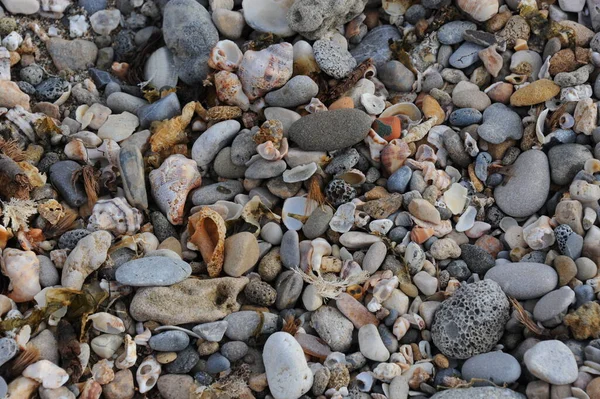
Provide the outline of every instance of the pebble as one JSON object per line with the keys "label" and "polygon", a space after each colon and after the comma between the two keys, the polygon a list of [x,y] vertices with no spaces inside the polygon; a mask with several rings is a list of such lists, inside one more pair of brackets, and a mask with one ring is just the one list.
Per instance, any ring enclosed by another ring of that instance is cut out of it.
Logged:
{"label": "pebble", "polygon": [[223,268],[226,274],[234,277],[238,277],[250,270],[257,262],[259,258],[259,250],[258,243],[254,235],[248,232],[242,232],[229,237],[225,241],[225,254]]}
{"label": "pebble", "polygon": [[472,65],[479,60],[478,52],[484,49],[484,47],[478,45],[470,42],[465,42],[459,47],[454,52],[451,56],[449,60],[450,65],[455,68],[462,69],[466,68]]}
{"label": "pebble", "polygon": [[402,166],[388,178],[387,185],[387,189],[391,192],[405,193],[409,183],[412,176],[412,170],[407,166]]}
{"label": "pebble", "polygon": [[575,300],[575,295],[572,289],[566,286],[550,292],[542,297],[536,304],[533,311],[533,315],[536,320],[542,322],[549,322],[556,321],[555,318],[566,312],[568,308]]}
{"label": "pebble", "polygon": [[362,265],[363,270],[367,271],[371,274],[375,273],[381,266],[385,258],[387,252],[387,248],[383,242],[376,242],[370,246],[363,260]]}
{"label": "pebble", "polygon": [[270,105],[276,107],[292,108],[304,104],[309,103],[312,98],[317,96],[319,90],[318,86],[310,77],[302,75],[298,75],[289,80],[282,88],[269,92],[265,97],[266,102]]}
{"label": "pebble", "polygon": [[186,332],[174,330],[172,331],[166,331],[158,334],[151,337],[148,343],[151,349],[162,352],[179,351],[184,350],[188,346],[190,341],[189,337]]}
{"label": "pebble", "polygon": [[100,35],[109,35],[112,31],[118,27],[121,20],[121,12],[117,9],[111,9],[107,10],[102,10],[97,12],[90,16],[89,20],[91,25],[94,32]]}
{"label": "pebble", "polygon": [[275,302],[275,306],[280,310],[291,308],[293,308],[302,293],[303,284],[303,280],[301,276],[292,270],[288,270],[280,274],[276,281],[275,286],[277,293]]}
{"label": "pebble", "polygon": [[203,339],[210,342],[217,342],[221,341],[228,327],[228,322],[224,320],[220,320],[222,321],[217,321],[198,325],[193,328],[193,332],[199,335]]}
{"label": "pebble", "polygon": [[539,342],[525,353],[523,360],[529,372],[542,380],[555,385],[571,384],[578,378],[578,370],[576,361],[574,356],[570,349],[561,341],[553,340]]}
{"label": "pebble", "polygon": [[464,40],[462,35],[468,30],[476,30],[477,28],[476,24],[472,22],[466,21],[453,21],[445,24],[441,26],[437,33],[438,40],[443,44],[452,45],[460,43]]}
{"label": "pebble", "polygon": [[461,108],[452,112],[449,118],[449,122],[454,126],[463,127],[471,125],[480,123],[482,120],[482,114],[477,110],[473,108]]}
{"label": "pebble", "polygon": [[391,60],[379,68],[378,73],[379,78],[385,85],[388,90],[399,92],[408,92],[412,90],[413,83],[415,82],[415,78],[412,72],[399,61]]}
{"label": "pebble", "polygon": [[116,115],[109,115],[107,121],[102,125],[98,131],[98,136],[103,139],[111,139],[117,142],[123,141],[132,135],[136,130],[139,125],[139,120],[137,116],[128,112],[124,112]]}
{"label": "pebble", "polygon": [[192,377],[188,375],[168,374],[163,374],[158,378],[157,385],[158,390],[165,399],[176,399],[184,397],[189,394],[193,390],[195,385]]}
{"label": "pebble", "polygon": [[235,136],[240,131],[240,123],[234,120],[228,120],[222,122],[216,123],[203,133],[193,144],[191,156],[197,163],[199,167],[204,168],[211,162],[212,162],[219,152],[221,150],[232,142]]}
{"label": "pebble", "polygon": [[242,4],[244,18],[247,24],[255,30],[259,32],[269,32],[282,37],[286,37],[294,35],[294,31],[289,27],[286,16],[294,0],[286,0],[282,1],[272,0],[262,0],[258,1],[244,0]]}
{"label": "pebble", "polygon": [[221,352],[230,362],[234,362],[239,360],[243,358],[248,352],[248,345],[243,342],[239,341],[229,341],[224,344],[221,348]]}
{"label": "pebble", "polygon": [[311,325],[315,330],[321,339],[325,341],[332,351],[341,352],[345,352],[349,350],[352,342],[352,332],[354,328],[353,324],[338,310],[330,306],[321,306],[311,315]]}
{"label": "pebble", "polygon": [[390,40],[395,41],[401,38],[399,31],[393,25],[380,25],[370,30],[357,46],[350,50],[357,63],[361,63],[368,58],[372,58],[373,62],[378,68],[391,58],[392,54],[388,44]]}
{"label": "pebble", "polygon": [[510,98],[510,104],[517,107],[535,105],[549,100],[559,94],[561,88],[553,82],[547,79],[540,79],[515,91]]}
{"label": "pebble", "polygon": [[243,192],[243,188],[242,183],[236,180],[227,180],[227,181],[211,184],[200,188],[193,192],[192,197],[192,201],[194,205],[211,205],[220,200],[223,201],[230,201],[237,195]]}
{"label": "pebble", "polygon": [[552,147],[548,152],[548,159],[550,167],[552,183],[559,185],[566,185],[570,183],[578,172],[583,169],[585,162],[593,157],[590,151],[584,145],[572,143],[574,144],[563,144]]}
{"label": "pebble", "polygon": [[483,123],[477,128],[477,132],[480,137],[492,144],[499,144],[504,142],[509,139],[513,139],[518,140],[522,138],[523,134],[523,129],[520,116],[505,105],[500,103],[495,103],[487,107],[483,114]]}
{"label": "pebble", "polygon": [[4,364],[14,357],[18,353],[18,348],[17,344],[15,340],[11,338],[0,338],[0,365]]}
{"label": "pebble", "polygon": [[290,334],[283,332],[276,332],[267,339],[263,353],[263,360],[268,383],[271,394],[275,399],[297,399],[309,391],[313,384],[313,374],[307,364],[302,347]]}
{"label": "pebble", "polygon": [[97,46],[93,43],[87,40],[77,39],[70,41],[55,37],[46,42],[46,47],[52,58],[54,65],[60,70],[65,70],[69,69],[75,71],[80,71],[85,70],[96,61],[98,50]]}
{"label": "pebble", "polygon": [[461,253],[461,258],[466,264],[471,272],[476,273],[482,276],[490,269],[495,266],[495,262],[493,256],[491,255],[483,249],[475,245],[467,244],[460,245]]}
{"label": "pebble", "polygon": [[134,108],[142,128],[146,128],[150,127],[151,123],[155,121],[161,121],[166,119],[170,119],[181,114],[181,106],[178,98],[175,93],[172,93],[151,104],[146,103],[145,101],[142,107],[140,99],[134,99],[128,98],[131,102],[127,108]]}
{"label": "pebble", "polygon": [[198,362],[200,360],[200,356],[196,350],[192,346],[188,346],[188,347],[181,351],[177,353],[177,358],[172,362],[166,365],[165,369],[167,373],[172,374],[185,374],[189,372]]}
{"label": "pebble", "polygon": [[36,87],[36,94],[39,99],[45,101],[54,101],[58,99],[61,95],[69,90],[69,83],[62,79],[58,78],[49,78],[44,81],[37,86]]}
{"label": "pebble", "polygon": [[491,387],[474,387],[476,388],[456,389],[451,389],[438,392],[431,397],[431,399],[506,399],[526,399],[526,396],[507,388]]}
{"label": "pebble", "polygon": [[69,160],[56,162],[50,167],[49,176],[50,180],[68,204],[73,207],[78,207],[87,202],[87,196],[85,190],[81,181],[73,181],[73,175],[81,170],[81,166],[77,162]]}
{"label": "pebble", "polygon": [[362,111],[354,109],[340,109],[335,111],[320,112],[303,117],[292,124],[288,134],[290,139],[298,145],[301,149],[312,151],[316,150],[323,151],[332,151],[352,146],[363,140],[367,136],[372,122],[370,117]]}
{"label": "pebble", "polygon": [[549,192],[550,182],[550,173],[547,156],[542,152],[538,150],[530,150],[522,153],[511,167],[510,172],[511,176],[506,184],[496,187],[494,191],[494,196],[496,203],[503,212],[514,217],[523,217],[530,216],[541,208],[545,202]]}
{"label": "pebble", "polygon": [[554,269],[549,266],[538,263],[505,263],[494,266],[485,274],[485,280],[490,279],[498,283],[506,294],[519,300],[533,299],[541,297],[556,288],[558,281],[558,276]]}
{"label": "pebble", "polygon": [[[518,361],[514,357],[509,354],[497,351],[477,355],[470,358],[465,362],[461,370],[463,378],[467,382],[473,379],[487,380],[496,385],[510,384],[518,380],[521,374],[521,368]],[[476,385],[481,384],[479,381]]]}
{"label": "pebble", "polygon": [[273,334],[277,329],[278,316],[271,313],[263,313],[262,316],[258,313],[254,311],[238,311],[227,316],[225,320],[229,324],[225,333],[227,337],[232,340],[241,341],[245,342],[257,333],[258,328],[261,334]]}
{"label": "pebble", "polygon": [[179,260],[161,256],[152,256],[138,259],[127,262],[119,267],[116,272],[115,277],[118,282],[124,285],[143,287],[148,286],[169,286],[175,284],[184,280],[190,276],[192,272],[190,265],[186,262]]}
{"label": "pebble", "polygon": [[390,356],[390,354],[383,342],[376,326],[372,324],[366,324],[359,329],[358,334],[358,340],[361,353],[368,359],[380,362],[384,362],[388,360]]}
{"label": "pebble", "polygon": [[224,371],[229,370],[231,366],[230,361],[220,353],[213,353],[208,359],[206,363],[206,371],[211,374],[217,374]]}
{"label": "pebble", "polygon": [[311,214],[307,220],[302,227],[302,230],[306,238],[311,239],[317,238],[325,233],[329,227],[329,223],[333,217],[334,213],[333,209],[329,206],[326,205],[322,207],[317,207]]}

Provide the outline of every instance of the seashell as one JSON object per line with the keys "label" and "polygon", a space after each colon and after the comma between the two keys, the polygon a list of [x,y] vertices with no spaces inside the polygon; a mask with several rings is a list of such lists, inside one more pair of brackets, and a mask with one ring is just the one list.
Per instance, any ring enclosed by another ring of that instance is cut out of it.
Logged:
{"label": "seashell", "polygon": [[429,131],[433,126],[437,124],[438,118],[437,116],[434,116],[422,123],[409,129],[408,134],[402,138],[402,141],[409,143],[421,140],[422,138],[426,136]]}
{"label": "seashell", "polygon": [[549,247],[553,245],[555,241],[555,237],[554,228],[550,225],[551,219],[547,216],[542,216],[534,222],[523,228],[523,238],[529,247],[534,250],[541,250]]}
{"label": "seashell", "polygon": [[145,63],[143,73],[144,80],[151,86],[159,90],[165,87],[175,87],[177,84],[178,76],[174,61],[173,55],[167,46],[159,48],[149,56]]}
{"label": "seashell", "polygon": [[115,364],[118,369],[127,369],[134,366],[137,360],[137,348],[136,343],[129,334],[126,334],[124,338],[124,352],[119,355],[116,360]]}
{"label": "seashell", "polygon": [[410,121],[415,122],[419,122],[422,118],[422,114],[418,107],[412,103],[404,102],[402,103],[398,103],[391,106],[384,110],[379,117],[380,118],[403,115],[407,117]]}
{"label": "seashell", "polygon": [[380,136],[371,128],[367,136],[363,141],[368,145],[370,153],[371,159],[375,162],[380,162],[381,153],[385,146],[388,145],[388,142]]}
{"label": "seashell", "polygon": [[143,216],[139,210],[130,206],[124,199],[119,197],[107,200],[98,200],[94,206],[86,228],[91,231],[105,230],[112,233],[117,237],[124,235],[130,235],[134,234],[138,231],[143,220]]}
{"label": "seashell", "polygon": [[520,85],[526,82],[528,78],[528,75],[515,74],[511,74],[505,77],[506,81],[515,85]]}
{"label": "seashell", "polygon": [[214,75],[216,93],[219,100],[229,105],[237,106],[244,111],[248,110],[250,106],[249,99],[243,91],[241,82],[236,74],[226,71],[220,71]]}
{"label": "seashell", "polygon": [[202,181],[197,164],[194,160],[191,160],[180,154],[175,154],[168,157],[159,168],[150,172],[149,177],[153,196],[158,206],[172,224],[179,225],[183,223],[183,218],[185,203],[188,195],[191,190],[200,186]]}
{"label": "seashell", "polygon": [[501,55],[496,51],[497,45],[492,45],[478,52],[478,55],[482,62],[485,68],[493,77],[497,77],[501,70],[503,65],[503,59]]}
{"label": "seashell", "polygon": [[[215,204],[206,206],[218,212],[225,221],[236,220],[240,217],[243,209],[243,206],[234,202],[219,200]],[[194,213],[196,212],[196,208],[192,208],[191,212]],[[197,208],[201,210],[201,207]]]}
{"label": "seashell", "polygon": [[583,84],[572,87],[566,87],[561,90],[560,101],[563,102],[578,101],[592,98],[593,90],[590,84]]}
{"label": "seashell", "polygon": [[588,173],[592,174],[593,175],[597,173],[600,173],[600,160],[596,159],[588,159],[584,164],[584,170]]}
{"label": "seashell", "polygon": [[408,144],[406,142],[398,140],[394,140],[385,146],[381,152],[380,157],[381,163],[385,172],[389,175],[393,174],[396,171],[401,167],[402,167],[411,154],[411,151]]}
{"label": "seashell", "polygon": [[365,176],[360,170],[356,169],[351,169],[347,171],[336,176],[336,178],[342,179],[347,183],[353,186],[358,186],[363,184],[366,180]]}
{"label": "seashell", "polygon": [[94,113],[88,111],[90,107],[86,104],[82,104],[76,109],[75,118],[81,125],[80,129],[85,130],[92,121],[94,117]]}
{"label": "seashell", "polygon": [[406,318],[402,317],[398,317],[394,323],[393,326],[392,331],[398,340],[401,340],[410,328],[410,323]]}
{"label": "seashell", "polygon": [[309,104],[304,107],[306,111],[312,114],[319,112],[323,112],[328,110],[326,106],[317,98],[312,98]]}
{"label": "seashell", "polygon": [[[241,218],[248,223],[256,227],[255,236],[258,237],[260,233],[262,224],[266,223],[268,221],[272,221],[279,224],[281,220],[281,217],[275,214],[266,206],[262,202],[261,198],[257,195],[256,195],[244,204],[244,208],[242,210]],[[238,201],[238,197],[236,197],[236,202]]]}
{"label": "seashell", "polygon": [[10,54],[8,50],[4,47],[0,47],[0,81],[11,81],[11,75]]}
{"label": "seashell", "polygon": [[300,230],[308,217],[318,205],[317,201],[303,197],[292,197],[285,200],[282,208],[281,217],[284,224],[289,230]]}
{"label": "seashell", "polygon": [[403,371],[401,367],[394,363],[387,363],[383,362],[379,363],[372,373],[374,377],[378,380],[385,382],[389,382],[397,376],[401,375]]}
{"label": "seashell", "polygon": [[115,141],[111,139],[104,139],[101,145],[96,148],[91,148],[87,149],[89,161],[101,160],[104,165],[108,164],[116,167],[119,163],[118,158],[121,150],[119,144]]}
{"label": "seashell", "polygon": [[412,0],[382,0],[382,8],[388,15],[393,16],[403,16],[412,4]]}
{"label": "seashell", "polygon": [[559,124],[562,129],[569,129],[573,127],[575,123],[575,121],[574,117],[570,114],[565,112],[559,118]]}
{"label": "seashell", "polygon": [[138,384],[140,394],[141,393],[145,393],[149,391],[153,388],[156,383],[161,372],[161,366],[156,360],[153,356],[147,356],[143,361],[138,368],[136,375],[136,380]]}
{"label": "seashell", "polygon": [[106,359],[102,359],[93,365],[91,372],[93,379],[101,385],[105,385],[109,383],[114,380],[115,374],[113,370],[114,362]]}
{"label": "seashell", "polygon": [[193,244],[200,252],[204,261],[206,262],[208,271],[211,277],[215,277],[219,275],[222,269],[224,258],[224,246],[226,234],[226,228],[224,220],[219,213],[214,210],[207,207],[202,207],[199,212],[195,213],[189,218],[188,225],[189,242]]}
{"label": "seashell", "polygon": [[278,44],[274,44],[260,51],[255,51],[249,50],[244,53],[243,58],[239,66],[238,75],[242,83],[243,88],[250,101],[257,99],[273,89],[283,86],[292,76],[293,64],[293,48],[291,44],[284,42]]}
{"label": "seashell", "polygon": [[99,312],[88,316],[88,320],[92,321],[93,327],[97,330],[105,333],[114,334],[125,332],[125,325],[121,319],[109,313],[105,312]]}
{"label": "seashell", "polygon": [[143,331],[143,332],[139,333],[134,337],[134,341],[136,345],[148,346],[148,342],[152,335],[151,331],[146,327]]}
{"label": "seashell", "polygon": [[430,359],[432,358],[431,347],[430,343],[427,341],[423,340],[419,342],[418,346],[421,353],[422,358],[425,359]]}
{"label": "seashell", "polygon": [[324,238],[318,238],[311,241],[311,249],[309,253],[309,264],[308,264],[313,271],[319,272],[321,268],[321,262],[323,257],[326,256],[331,255],[332,251],[332,247]]}
{"label": "seashell", "polygon": [[313,49],[311,45],[307,42],[303,40],[300,40],[293,44],[293,75],[309,75],[312,73],[318,73],[320,69],[315,59]]}
{"label": "seashell", "polygon": [[354,225],[356,206],[353,202],[349,202],[339,206],[336,211],[329,223],[330,228],[334,231],[341,233],[345,233],[349,232]]}
{"label": "seashell", "polygon": [[44,388],[53,389],[59,388],[66,383],[69,378],[69,376],[66,371],[49,361],[44,359],[45,360],[40,360],[28,366],[22,373],[23,376],[29,378],[42,384]]}
{"label": "seashell", "polygon": [[540,112],[540,113],[537,119],[536,124],[536,135],[537,139],[540,144],[544,144],[548,141],[544,135],[545,126],[545,122],[550,111],[551,110],[547,108]]}
{"label": "seashell", "polygon": [[389,298],[394,289],[398,287],[399,281],[397,276],[391,277],[393,278],[382,279],[377,283],[373,289],[373,298],[377,300],[380,303],[382,303]]}
{"label": "seashell", "polygon": [[399,352],[403,356],[407,363],[407,364],[411,365],[414,364],[414,359],[413,350],[411,345],[405,344],[400,347]]}
{"label": "seashell", "polygon": [[95,133],[88,131],[81,131],[74,134],[71,134],[66,138],[70,141],[74,139],[80,139],[84,143],[86,148],[94,148],[99,146],[102,144],[103,140],[98,137]]}
{"label": "seashell", "polygon": [[[258,155],[262,158],[271,161],[275,161],[283,159],[287,154],[289,147],[287,138],[283,138],[278,149],[272,141],[268,141],[258,145],[256,148]],[[259,159],[257,157],[256,159],[248,161],[247,164],[248,165]]]}
{"label": "seashell", "polygon": [[128,77],[127,76],[130,67],[128,63],[122,62],[113,62],[111,66],[111,70],[112,74],[121,79],[124,80]]}
{"label": "seashell", "polygon": [[71,6],[71,0],[41,0],[41,8],[43,11],[57,13],[63,13],[67,7]]}
{"label": "seashell", "polygon": [[237,44],[230,40],[223,40],[216,43],[216,44],[212,49],[209,55],[208,62],[209,67],[218,70],[231,72],[237,70],[241,63],[244,55],[237,45]]}
{"label": "seashell", "polygon": [[305,181],[309,179],[317,170],[317,164],[313,162],[312,163],[297,166],[284,172],[283,173],[283,181],[287,183],[292,183]]}
{"label": "seashell", "polygon": [[2,250],[7,247],[6,246],[9,239],[12,238],[12,235],[4,226],[0,225],[0,250]]}
{"label": "seashell", "polygon": [[446,205],[454,215],[458,214],[462,212],[466,203],[468,191],[465,187],[458,183],[453,183],[450,187],[443,195],[444,201]]}
{"label": "seashell", "polygon": [[415,155],[415,159],[419,162],[430,162],[435,163],[437,160],[437,156],[434,149],[428,145],[424,144],[419,146]]}
{"label": "seashell", "polygon": [[379,220],[374,220],[369,223],[369,229],[371,232],[385,236],[393,226],[394,222],[388,219],[377,219]]}
{"label": "seashell", "polygon": [[371,219],[371,218],[366,212],[360,211],[355,211],[354,218],[354,223],[357,227],[362,228],[366,227],[369,223]]}
{"label": "seashell", "polygon": [[469,205],[465,211],[460,217],[455,227],[456,231],[463,232],[470,229],[474,225],[475,219],[477,215],[477,211],[475,207]]}
{"label": "seashell", "polygon": [[388,142],[392,140],[400,138],[402,131],[402,124],[400,118],[393,116],[388,117],[380,117],[374,121],[371,127],[377,134]]}
{"label": "seashell", "polygon": [[477,21],[482,22],[486,21],[491,18],[498,13],[499,8],[499,4],[498,0],[480,0],[476,1],[468,0],[457,0],[456,3],[459,8],[463,11],[468,14]]}
{"label": "seashell", "polygon": [[364,372],[359,373],[355,378],[357,386],[358,389],[363,392],[369,392],[372,388],[373,385],[375,381],[375,379],[372,373],[368,371],[364,371]]}
{"label": "seashell", "polygon": [[20,105],[17,105],[5,113],[4,117],[17,127],[18,131],[26,137],[32,142],[37,142],[35,126],[37,122],[45,117],[45,115],[40,113],[31,113],[27,111]]}
{"label": "seashell", "polygon": [[370,115],[375,115],[375,116],[379,114],[383,111],[385,107],[385,103],[384,99],[380,97],[370,93],[363,93],[360,97],[360,101],[366,112]]}
{"label": "seashell", "polygon": [[6,248],[3,253],[1,265],[3,274],[7,276],[10,280],[8,297],[17,303],[30,301],[42,290],[39,282],[39,274],[40,270],[39,261],[35,253],[31,251],[23,251],[12,248]]}

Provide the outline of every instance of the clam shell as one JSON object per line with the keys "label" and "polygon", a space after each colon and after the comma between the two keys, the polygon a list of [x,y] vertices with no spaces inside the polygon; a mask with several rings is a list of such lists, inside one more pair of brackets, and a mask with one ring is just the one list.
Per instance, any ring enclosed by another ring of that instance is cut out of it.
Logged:
{"label": "clam shell", "polygon": [[336,177],[341,179],[345,181],[347,183],[354,186],[362,185],[366,180],[365,176],[360,170],[356,169],[352,169],[343,173],[336,176]]}
{"label": "clam shell", "polygon": [[292,183],[304,181],[308,180],[317,170],[317,164],[313,162],[308,164],[304,165],[297,166],[284,172],[283,173],[283,181],[287,183]]}
{"label": "clam shell", "polygon": [[197,247],[207,265],[208,272],[211,277],[217,277],[220,273],[223,265],[224,255],[224,247],[226,232],[225,222],[219,213],[212,209],[204,206],[200,211],[194,214],[189,218],[188,225],[189,241]]}
{"label": "clam shell", "polygon": [[544,134],[545,122],[547,117],[550,110],[546,107],[539,115],[536,124],[536,136],[539,143],[544,144],[545,144],[546,140]]}
{"label": "clam shell", "polygon": [[218,42],[211,50],[208,61],[208,65],[213,69],[227,71],[233,71],[237,70],[241,63],[244,55],[236,44],[230,40],[223,40]]}
{"label": "clam shell", "polygon": [[408,117],[411,121],[416,122],[422,119],[422,113],[415,104],[406,102],[404,103],[398,103],[391,106],[384,110],[379,117],[381,118],[385,117],[389,117],[399,115],[404,115]]}
{"label": "clam shell", "polygon": [[178,77],[177,70],[175,66],[173,56],[169,49],[165,46],[158,49],[150,55],[144,66],[144,80],[148,82],[153,87],[160,89],[164,87],[174,87],[177,85]]}
{"label": "clam shell", "polygon": [[287,199],[286,199],[283,205],[281,216],[284,224],[289,230],[300,230],[303,226],[304,222],[297,218],[308,217],[318,205],[316,201],[303,197],[292,197]]}
{"label": "clam shell", "polygon": [[499,4],[498,0],[479,0],[475,1],[471,0],[457,0],[456,3],[461,10],[468,14],[477,21],[482,22],[486,21],[498,13],[499,8]]}

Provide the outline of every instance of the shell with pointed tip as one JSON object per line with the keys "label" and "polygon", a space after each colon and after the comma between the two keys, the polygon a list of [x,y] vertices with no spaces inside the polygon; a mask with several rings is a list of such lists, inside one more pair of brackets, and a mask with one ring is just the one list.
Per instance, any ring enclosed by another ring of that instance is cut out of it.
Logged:
{"label": "shell with pointed tip", "polygon": [[127,369],[131,367],[136,364],[137,358],[137,348],[136,343],[129,334],[126,334],[124,340],[124,353],[123,351],[116,360],[115,364],[118,369]]}
{"label": "shell with pointed tip", "polygon": [[422,114],[418,107],[412,103],[405,102],[401,103],[398,103],[391,106],[384,110],[379,117],[380,118],[402,115],[408,117],[411,121],[416,122],[422,119]]}
{"label": "shell with pointed tip", "polygon": [[22,251],[18,249],[9,248],[4,250],[2,258],[2,271],[10,280],[9,290],[13,290],[7,296],[15,302],[26,302],[31,300],[42,290],[39,281],[39,274],[40,270],[39,261],[35,253],[31,251]]}
{"label": "shell with pointed tip", "polygon": [[86,228],[91,231],[106,230],[112,232],[115,236],[130,235],[135,234],[140,228],[143,218],[141,212],[137,209],[131,207],[122,197],[118,197],[108,200],[98,200],[94,206]]}
{"label": "shell with pointed tip", "polygon": [[408,144],[402,141],[394,140],[394,141],[385,146],[381,151],[380,158],[384,171],[389,175],[393,174],[396,171],[403,166],[406,160],[410,156],[411,152]]}
{"label": "shell with pointed tip", "polygon": [[88,316],[88,320],[92,321],[93,327],[97,330],[105,333],[116,334],[121,333],[125,331],[125,325],[121,319],[109,313],[105,312],[99,312]]}
{"label": "shell with pointed tip", "polygon": [[223,265],[224,257],[224,247],[226,232],[226,228],[224,220],[218,212],[208,207],[203,207],[189,218],[188,225],[189,241],[198,248],[207,266],[208,272],[211,277],[217,277],[220,273]]}
{"label": "shell with pointed tip", "polygon": [[223,40],[218,42],[213,48],[210,53],[208,61],[208,65],[213,69],[225,71],[234,71],[238,69],[243,58],[243,54],[237,45],[230,40]]}
{"label": "shell with pointed tip", "polygon": [[243,92],[241,82],[236,74],[226,71],[220,71],[214,75],[216,92],[219,100],[229,105],[237,106],[244,111],[248,110],[250,105],[249,100],[245,93]]}
{"label": "shell with pointed tip", "polygon": [[159,168],[150,172],[149,177],[152,193],[155,200],[162,212],[166,215],[169,222],[175,225],[179,225],[183,223],[183,218],[185,203],[188,195],[190,191],[200,186],[202,179],[196,162],[187,158],[183,155],[179,154],[175,154],[168,157]]}
{"label": "shell with pointed tip", "polygon": [[256,51],[248,50],[244,55],[238,71],[238,75],[242,83],[243,88],[249,99],[252,101],[272,90],[283,86],[292,77],[293,63],[293,48],[291,44],[285,42],[272,45],[267,48],[260,51]]}
{"label": "shell with pointed tip", "polygon": [[136,374],[136,379],[138,383],[139,391],[141,393],[145,393],[149,391],[153,388],[156,383],[161,372],[161,366],[156,360],[153,356],[147,356],[143,361],[138,368]]}
{"label": "shell with pointed tip", "polygon": [[482,22],[486,21],[498,13],[499,5],[499,0],[457,0],[456,3],[461,10],[468,14],[477,21]]}
{"label": "shell with pointed tip", "polygon": [[45,360],[40,360],[28,366],[23,372],[23,376],[41,383],[44,388],[53,389],[59,388],[66,383],[69,378],[69,376],[65,370],[57,366],[53,363],[44,359]]}

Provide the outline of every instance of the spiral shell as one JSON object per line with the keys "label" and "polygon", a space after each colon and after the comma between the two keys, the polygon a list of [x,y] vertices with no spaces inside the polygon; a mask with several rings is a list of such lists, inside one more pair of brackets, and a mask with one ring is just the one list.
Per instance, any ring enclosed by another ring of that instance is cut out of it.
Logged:
{"label": "spiral shell", "polygon": [[220,71],[214,75],[216,92],[218,99],[227,104],[237,106],[244,111],[248,110],[250,105],[249,100],[245,93],[243,92],[242,85],[237,75],[227,71]]}
{"label": "spiral shell", "polygon": [[189,218],[188,225],[189,241],[197,247],[207,265],[208,272],[211,277],[217,277],[220,273],[223,265],[224,257],[224,247],[226,231],[225,222],[219,213],[214,210],[207,207],[202,207],[200,211],[194,214]]}
{"label": "spiral shell", "polygon": [[17,303],[30,301],[42,290],[39,281],[39,272],[40,270],[39,261],[35,253],[31,251],[23,251],[13,248],[9,248],[4,250],[2,258],[2,271],[10,280],[9,290],[13,290],[7,296]]}
{"label": "spiral shell", "polygon": [[398,140],[394,140],[384,147],[381,152],[380,156],[381,162],[385,172],[389,175],[393,174],[397,170],[404,165],[405,161],[407,160],[411,153],[411,151],[408,144],[402,141]]}
{"label": "spiral shell", "polygon": [[208,65],[213,69],[231,72],[237,70],[241,62],[242,62],[243,54],[237,45],[232,40],[223,40],[218,42],[211,50],[208,61]]}
{"label": "spiral shell", "polygon": [[134,234],[138,231],[143,220],[143,216],[139,210],[130,206],[124,199],[119,197],[107,200],[98,200],[95,204],[88,222],[87,229],[91,231],[105,230],[112,232],[115,236],[130,235]]}
{"label": "spiral shell", "polygon": [[401,340],[410,328],[410,322],[406,319],[403,317],[398,317],[395,322],[394,322],[392,331],[398,340]]}
{"label": "spiral shell", "polygon": [[175,154],[168,157],[159,168],[150,172],[149,177],[153,196],[162,212],[166,215],[169,222],[175,225],[179,225],[183,223],[183,218],[185,203],[188,195],[191,190],[200,186],[202,179],[196,162],[187,158],[183,155],[179,154]]}
{"label": "spiral shell", "polygon": [[252,101],[272,90],[282,86],[292,77],[293,63],[293,48],[291,44],[285,42],[272,45],[267,48],[260,51],[255,51],[249,50],[245,52],[238,71],[238,75],[242,83],[243,88],[249,99]]}

